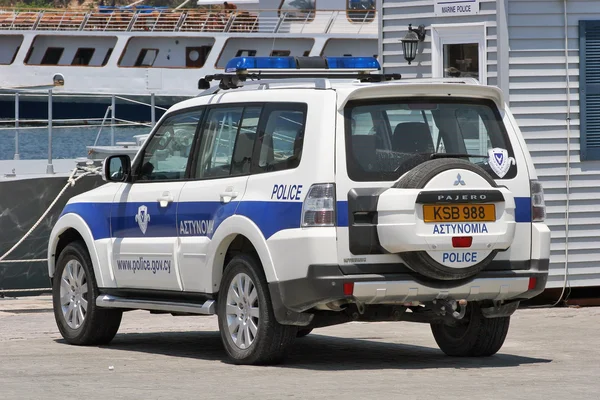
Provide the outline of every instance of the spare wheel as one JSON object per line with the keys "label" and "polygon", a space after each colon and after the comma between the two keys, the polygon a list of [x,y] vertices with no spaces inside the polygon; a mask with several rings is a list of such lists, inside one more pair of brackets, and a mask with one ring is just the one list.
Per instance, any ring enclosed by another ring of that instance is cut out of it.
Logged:
{"label": "spare wheel", "polygon": [[491,176],[481,168],[465,160],[447,158],[427,161],[414,168],[388,189],[380,195],[377,207],[378,215],[377,230],[381,246],[390,253],[398,253],[409,268],[425,277],[438,280],[455,280],[469,278],[477,274],[491,262],[499,251],[508,249],[513,241],[515,229],[515,206],[513,194],[504,187],[499,187]]}

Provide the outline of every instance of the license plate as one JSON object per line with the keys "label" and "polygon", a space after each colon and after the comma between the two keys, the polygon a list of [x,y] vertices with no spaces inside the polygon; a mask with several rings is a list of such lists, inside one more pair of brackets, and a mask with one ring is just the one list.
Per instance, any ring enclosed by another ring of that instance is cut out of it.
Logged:
{"label": "license plate", "polygon": [[452,205],[424,205],[423,210],[424,222],[483,222],[494,221],[496,220],[494,204],[456,204]]}

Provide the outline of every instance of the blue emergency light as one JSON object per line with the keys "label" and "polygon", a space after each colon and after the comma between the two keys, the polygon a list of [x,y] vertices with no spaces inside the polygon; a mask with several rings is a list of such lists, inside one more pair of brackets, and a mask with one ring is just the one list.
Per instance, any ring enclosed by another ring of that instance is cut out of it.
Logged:
{"label": "blue emergency light", "polygon": [[345,79],[358,80],[362,82],[380,82],[401,79],[401,74],[392,74],[372,73],[382,69],[376,57],[298,57],[289,56],[285,57],[235,57],[226,64],[225,73],[208,75],[198,80],[198,89],[209,90],[211,94],[216,92],[211,89],[210,81],[219,81],[218,90],[234,89],[242,87],[247,80],[286,79],[305,78],[303,79],[318,78]]}
{"label": "blue emergency light", "polygon": [[230,73],[246,70],[286,70],[319,69],[338,70],[342,69],[365,70],[381,70],[380,65],[376,58],[372,57],[296,57],[290,56],[288,57],[236,57],[230,60],[226,65],[225,72]]}

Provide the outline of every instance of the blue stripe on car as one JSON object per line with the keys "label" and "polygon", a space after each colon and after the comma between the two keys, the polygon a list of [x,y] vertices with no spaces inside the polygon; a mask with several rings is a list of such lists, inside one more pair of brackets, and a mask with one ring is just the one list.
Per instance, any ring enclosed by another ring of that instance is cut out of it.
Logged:
{"label": "blue stripe on car", "polygon": [[[111,237],[111,223],[113,230],[113,237],[121,238],[128,237],[171,237],[179,235],[182,221],[189,221],[210,220],[214,221],[213,230],[205,234],[200,234],[192,232],[183,236],[206,236],[210,237],[223,221],[235,214],[247,217],[255,223],[267,239],[279,231],[301,227],[302,202],[241,201],[225,204],[218,202],[188,202],[172,203],[163,208],[154,202],[142,203],[72,203],[65,206],[61,216],[72,212],[82,217],[89,227],[95,240]],[[516,222],[524,223],[531,222],[531,199],[527,197],[518,197],[514,199],[516,204],[515,217]],[[337,227],[348,227],[348,203],[344,201],[337,201]],[[140,228],[140,224],[134,219],[138,209],[142,204],[146,206],[150,217],[145,234]]]}

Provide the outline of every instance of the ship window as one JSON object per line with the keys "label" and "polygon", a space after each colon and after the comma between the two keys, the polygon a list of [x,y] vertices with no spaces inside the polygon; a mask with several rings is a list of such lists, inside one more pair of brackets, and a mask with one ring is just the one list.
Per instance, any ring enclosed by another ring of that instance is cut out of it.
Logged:
{"label": "ship window", "polygon": [[64,48],[52,47],[48,47],[42,59],[40,64],[43,65],[58,65],[64,50]]}
{"label": "ship window", "polygon": [[255,50],[238,50],[236,53],[235,57],[251,57],[256,55],[257,51]]}
{"label": "ship window", "polygon": [[199,47],[186,47],[186,67],[197,68],[202,67],[205,63],[206,59],[212,48],[212,46],[201,46]]}
{"label": "ship window", "polygon": [[159,50],[157,49],[142,49],[139,54],[134,66],[137,67],[151,67],[154,63],[156,59]]}
{"label": "ship window", "polygon": [[78,49],[75,55],[71,64],[72,65],[82,65],[87,66],[90,62],[95,51],[95,49],[93,48],[78,48]]}
{"label": "ship window", "polygon": [[300,1],[296,0],[282,0],[279,9],[279,17],[284,16],[286,21],[304,21],[309,22],[314,20],[316,11],[316,0],[304,0]]}
{"label": "ship window", "polygon": [[277,57],[283,57],[290,56],[291,52],[290,50],[273,50],[270,55],[270,56]]}
{"label": "ship window", "polygon": [[347,0],[347,16],[350,21],[356,23],[368,23],[373,21],[375,17],[376,4],[375,0]]}
{"label": "ship window", "polygon": [[108,62],[113,51],[113,48],[109,48],[102,63],[102,66],[105,66]]}

